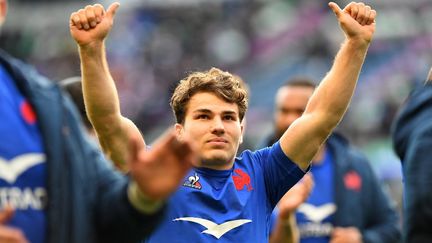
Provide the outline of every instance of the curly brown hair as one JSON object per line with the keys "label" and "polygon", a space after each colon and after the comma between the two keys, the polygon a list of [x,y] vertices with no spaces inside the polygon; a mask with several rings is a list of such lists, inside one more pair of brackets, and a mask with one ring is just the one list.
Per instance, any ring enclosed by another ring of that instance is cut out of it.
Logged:
{"label": "curly brown hair", "polygon": [[184,124],[188,103],[192,96],[201,92],[209,92],[214,94],[218,97],[229,103],[234,103],[238,105],[240,122],[242,121],[248,107],[248,95],[247,88],[243,80],[237,76],[221,70],[217,68],[211,68],[209,71],[197,72],[192,73],[182,80],[178,84],[174,91],[170,101],[170,105],[174,113],[177,123]]}

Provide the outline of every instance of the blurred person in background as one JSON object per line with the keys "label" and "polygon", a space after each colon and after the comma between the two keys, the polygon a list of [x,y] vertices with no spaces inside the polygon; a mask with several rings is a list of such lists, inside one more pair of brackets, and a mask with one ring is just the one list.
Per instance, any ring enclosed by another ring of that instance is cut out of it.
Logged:
{"label": "blurred person in background", "polygon": [[403,173],[404,194],[403,207],[403,242],[410,243],[421,243],[432,242],[432,168],[431,164],[432,160],[432,67],[425,83],[415,88],[401,108],[398,115],[394,121],[392,128],[392,135],[394,148],[402,163]]}
{"label": "blurred person in background", "polygon": [[[183,186],[171,197],[164,222],[146,241],[153,242],[267,242],[271,212],[278,201],[308,170],[311,160],[322,144],[342,118],[350,102],[365,57],[375,29],[375,11],[361,3],[350,3],[342,11],[336,3],[328,4],[334,12],[345,34],[346,38],[337,55],[332,68],[311,97],[311,101],[303,115],[282,136],[273,146],[253,152],[247,150],[235,158],[239,145],[242,141],[242,123],[248,104],[247,93],[241,85],[241,81],[229,73],[213,68],[208,71],[192,73],[180,82],[171,98],[171,105],[176,118],[176,131],[179,138],[190,137],[199,148],[200,160],[184,179]],[[90,120],[94,126],[103,149],[113,160],[126,161],[129,146],[127,142],[130,136],[142,136],[133,122],[122,116],[116,87],[108,67],[105,50],[105,40],[112,27],[118,3],[114,3],[106,10],[99,4],[88,6],[71,14],[70,23],[70,31],[78,46],[81,62],[84,96],[86,106]],[[140,146],[146,146],[143,137]]]}
{"label": "blurred person in background", "polygon": [[87,116],[85,108],[84,100],[82,90],[82,86],[81,77],[77,76],[73,77],[70,77],[60,81],[59,82],[60,87],[67,92],[70,96],[72,100],[72,101],[77,109],[82,120],[88,132],[92,137],[97,138],[93,127]]}
{"label": "blurred person in background", "polygon": [[[375,174],[365,156],[351,146],[341,135],[334,133],[321,148],[313,159],[310,172],[314,177],[315,186],[306,202],[299,206],[295,215],[300,234],[300,242],[335,242],[358,243],[362,242],[377,243],[397,243],[400,239],[400,231],[398,227],[398,214],[390,205],[390,201],[384,193]],[[293,78],[278,89],[275,99],[274,134],[270,136],[266,142],[266,146],[272,146],[280,137],[305,111],[315,89],[313,81],[306,78]],[[290,210],[296,210],[289,207],[281,207],[275,211],[277,222],[271,236],[271,243],[282,242],[290,242],[286,232],[292,232],[295,225],[289,223]],[[283,200],[289,199],[285,196],[279,203],[283,205]]]}
{"label": "blurred person in background", "polygon": [[[190,168],[194,155],[191,145],[187,140],[177,141],[174,132],[167,133],[150,152],[145,151],[134,138],[125,142],[131,144],[129,163],[134,164],[132,178],[130,179],[114,171],[105,160],[100,151],[89,139],[73,105],[57,85],[37,73],[33,68],[10,56],[0,50],[0,132],[2,140],[0,144],[0,242],[22,243],[26,242],[39,243],[50,243],[137,242],[153,230],[163,215],[165,198],[176,189],[185,172]],[[7,0],[0,0],[0,24],[4,22],[7,11]]]}

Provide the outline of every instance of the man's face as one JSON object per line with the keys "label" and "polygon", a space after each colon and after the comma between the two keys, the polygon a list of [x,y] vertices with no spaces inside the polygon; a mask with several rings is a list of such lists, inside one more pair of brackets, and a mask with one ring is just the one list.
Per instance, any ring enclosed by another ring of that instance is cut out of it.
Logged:
{"label": "man's face", "polygon": [[279,89],[276,96],[275,103],[275,110],[274,119],[275,123],[276,135],[280,138],[290,125],[298,118],[302,115],[311,96],[314,90],[312,87],[302,86],[284,86]]}
{"label": "man's face", "polygon": [[228,103],[211,93],[207,92],[203,92],[193,95],[188,104],[184,124],[176,124],[176,129],[180,137],[185,135],[189,137],[196,143],[201,159],[202,164],[199,166],[215,169],[229,169],[231,168],[240,143],[242,142],[242,133],[243,127],[240,122],[239,117],[238,105],[234,103]]}

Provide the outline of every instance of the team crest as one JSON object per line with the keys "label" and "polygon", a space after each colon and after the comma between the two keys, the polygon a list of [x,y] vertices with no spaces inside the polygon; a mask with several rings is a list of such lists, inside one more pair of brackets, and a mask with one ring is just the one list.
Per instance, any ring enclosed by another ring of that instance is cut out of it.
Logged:
{"label": "team crest", "polygon": [[195,175],[191,176],[189,176],[187,180],[183,183],[183,187],[184,186],[200,190],[202,189],[202,186],[199,181],[200,177],[195,173]]}
{"label": "team crest", "polygon": [[235,173],[232,177],[234,182],[235,188],[239,191],[243,190],[245,188],[249,191],[253,190],[250,177],[247,173],[240,169],[235,169],[234,172]]}
{"label": "team crest", "polygon": [[362,180],[360,176],[357,172],[353,171],[350,171],[344,175],[344,179],[345,187],[348,189],[356,191],[360,191],[362,186]]}

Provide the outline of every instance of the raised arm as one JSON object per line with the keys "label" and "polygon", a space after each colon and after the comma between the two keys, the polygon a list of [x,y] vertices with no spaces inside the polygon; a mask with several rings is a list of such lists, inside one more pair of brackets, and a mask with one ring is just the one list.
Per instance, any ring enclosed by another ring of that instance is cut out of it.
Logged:
{"label": "raised arm", "polygon": [[375,22],[376,12],[362,3],[351,2],[342,11],[336,3],[332,2],[328,4],[335,14],[344,33],[346,38],[335,58],[332,68],[321,82],[310,99],[303,115],[291,125],[280,139],[281,146],[286,155],[299,165],[302,169],[306,169],[309,165],[311,160],[330,134],[340,121],[345,113],[355,89],[357,80],[375,29]]}
{"label": "raised arm", "polygon": [[129,138],[132,135],[140,134],[140,143],[145,144],[143,139],[138,129],[133,122],[121,115],[119,100],[114,80],[111,76],[106,58],[105,47],[105,40],[112,27],[115,14],[119,6],[119,3],[113,3],[106,11],[102,5],[98,4],[85,6],[87,7],[71,14],[70,19],[70,31],[72,36],[78,45],[81,63],[81,67],[84,99],[88,117],[94,127],[103,150],[120,169],[126,170],[126,164],[128,152]]}

